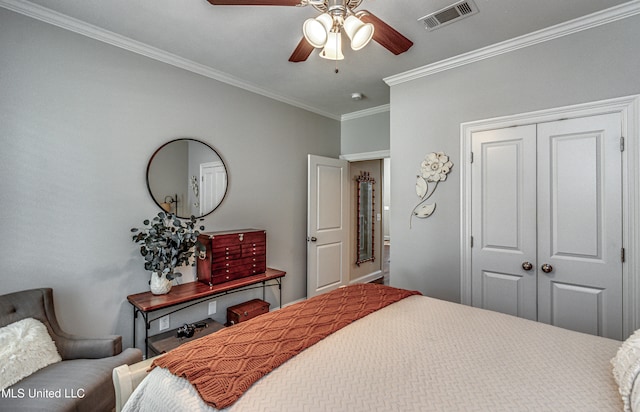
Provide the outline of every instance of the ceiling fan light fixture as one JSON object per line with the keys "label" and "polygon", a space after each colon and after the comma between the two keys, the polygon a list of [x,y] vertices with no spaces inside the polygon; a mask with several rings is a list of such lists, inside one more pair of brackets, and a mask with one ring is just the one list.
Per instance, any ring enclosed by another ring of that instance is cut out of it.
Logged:
{"label": "ceiling fan light fixture", "polygon": [[323,49],[320,53],[320,57],[331,60],[343,60],[344,56],[341,50],[341,32],[328,32],[328,38],[326,44]]}
{"label": "ceiling fan light fixture", "polygon": [[362,49],[369,43],[373,36],[374,32],[374,26],[370,23],[363,23],[360,19],[353,15],[350,15],[345,19],[343,27],[347,35],[351,41],[351,48],[356,51]]}
{"label": "ceiling fan light fixture", "polygon": [[329,14],[324,13],[316,18],[311,18],[306,20],[303,25],[303,34],[305,38],[313,47],[318,48],[324,47],[327,42],[328,35],[333,25],[333,19]]}

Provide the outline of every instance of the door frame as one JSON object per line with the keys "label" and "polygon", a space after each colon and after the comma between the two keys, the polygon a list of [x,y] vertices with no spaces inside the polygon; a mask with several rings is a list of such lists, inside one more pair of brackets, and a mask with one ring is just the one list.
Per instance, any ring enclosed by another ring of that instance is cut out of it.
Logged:
{"label": "door frame", "polygon": [[474,132],[539,123],[611,113],[620,113],[622,120],[622,134],[624,138],[624,149],[622,153],[622,180],[623,246],[626,251],[622,277],[623,287],[623,339],[639,328],[640,316],[640,94],[624,97],[512,115],[462,123],[460,127],[461,150],[460,155],[460,197],[460,265],[461,269],[460,288],[461,303],[471,305],[471,299],[471,137]]}
{"label": "door frame", "polygon": [[[350,154],[340,155],[339,158],[348,161],[350,168],[352,163],[361,161],[374,160],[382,160],[386,158],[390,158],[390,150],[379,150],[381,151],[363,152]],[[381,264],[381,269],[373,272],[361,277],[349,281],[349,284],[364,283],[368,283],[381,277],[384,273],[383,267],[384,263],[382,260],[383,259],[384,237],[382,233],[376,238],[375,242],[379,243],[382,249],[381,255],[379,257]],[[384,189],[384,179],[381,179],[380,186],[380,195],[381,197]],[[384,227],[385,220],[384,219],[384,214],[381,209],[381,227]],[[350,211],[351,214],[353,212],[353,208]],[[384,168],[382,168],[383,173],[384,175]]]}

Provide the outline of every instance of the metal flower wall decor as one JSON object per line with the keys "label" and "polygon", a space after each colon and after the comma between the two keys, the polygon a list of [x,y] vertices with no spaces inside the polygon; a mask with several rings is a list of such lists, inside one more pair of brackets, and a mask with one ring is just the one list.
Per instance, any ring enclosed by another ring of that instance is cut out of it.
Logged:
{"label": "metal flower wall decor", "polygon": [[[416,194],[421,200],[414,208],[411,213],[410,222],[410,229],[413,216],[420,218],[426,218],[430,216],[434,213],[436,207],[436,203],[429,203],[425,204],[434,193],[440,181],[445,181],[453,165],[448,156],[442,152],[433,152],[426,155],[424,160],[421,164],[420,174],[416,177]],[[430,188],[429,183],[433,183]]]}

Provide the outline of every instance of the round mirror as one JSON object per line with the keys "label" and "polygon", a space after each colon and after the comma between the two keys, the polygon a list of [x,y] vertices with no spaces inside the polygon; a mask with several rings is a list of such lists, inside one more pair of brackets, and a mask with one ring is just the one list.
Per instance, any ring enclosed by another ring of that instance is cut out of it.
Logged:
{"label": "round mirror", "polygon": [[227,173],[225,165],[218,153],[210,146],[198,140],[185,138],[171,141],[162,146],[152,155],[147,168],[147,185],[150,193],[155,202],[165,211],[172,213],[181,218],[188,218],[192,215],[202,217],[210,213],[218,207],[224,198],[227,190]]}

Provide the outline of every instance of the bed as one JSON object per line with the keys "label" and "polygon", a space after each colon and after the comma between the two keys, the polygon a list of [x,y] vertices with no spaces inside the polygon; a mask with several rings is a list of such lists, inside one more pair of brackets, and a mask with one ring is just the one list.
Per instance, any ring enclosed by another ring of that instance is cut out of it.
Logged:
{"label": "bed", "polygon": [[[411,293],[351,321],[350,320],[289,359],[281,359],[272,371],[247,371],[253,378],[240,381],[246,391],[230,403],[215,403],[200,386],[209,379],[220,379],[222,360],[203,366],[212,357],[189,359],[192,355],[200,353],[207,337],[198,340],[196,346],[185,345],[160,358],[166,362],[153,361],[155,366],[135,389],[124,406],[124,411],[334,411],[434,411],[473,410],[510,411],[539,410],[612,411],[629,410],[639,403],[633,392],[640,384],[634,379],[640,369],[640,337],[634,335],[624,342],[588,335],[514,317]],[[319,296],[245,322],[243,327],[269,330],[262,322],[285,322],[293,312],[296,320]],[[403,291],[381,285],[354,285],[328,294],[364,294]],[[231,340],[235,331],[241,332],[242,323],[210,336],[226,333]],[[182,359],[195,369],[196,379],[183,371]],[[340,308],[335,319],[325,325],[339,323],[348,309]],[[272,341],[262,350],[280,352]],[[217,348],[228,347],[219,341],[211,343]],[[237,388],[225,378],[224,384]],[[180,376],[189,376],[195,384]]]}

